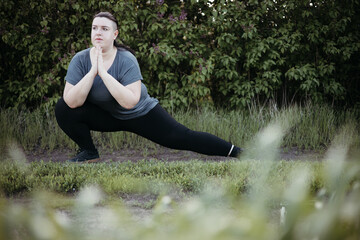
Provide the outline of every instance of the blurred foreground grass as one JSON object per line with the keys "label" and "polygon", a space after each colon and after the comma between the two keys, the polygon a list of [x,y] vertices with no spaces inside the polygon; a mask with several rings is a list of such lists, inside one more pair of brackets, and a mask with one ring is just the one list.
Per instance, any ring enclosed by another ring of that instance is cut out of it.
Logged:
{"label": "blurred foreground grass", "polygon": [[[0,173],[0,186],[3,194],[0,203],[0,239],[7,239],[222,239],[360,239],[360,157],[356,154],[349,160],[348,155],[349,148],[358,137],[351,125],[343,125],[333,140],[322,162],[291,162],[277,161],[277,151],[288,131],[292,130],[296,122],[288,121],[288,113],[283,113],[258,132],[247,145],[247,150],[240,160],[225,162],[178,162],[142,161],[138,163],[79,165],[40,162],[28,164],[20,150],[11,149],[8,161],[2,162]],[[125,194],[153,194],[159,197],[151,215],[146,221],[134,221],[120,201],[115,201],[117,195]],[[57,195],[47,195],[43,192],[75,193],[73,203],[68,205],[72,216],[77,216],[80,221],[76,222],[49,203],[62,198]],[[108,196],[112,196],[113,201],[99,220],[105,225],[101,227],[93,226],[84,228],[88,219],[94,218],[94,211]],[[34,192],[31,204],[18,204],[13,202],[9,194]],[[184,201],[177,203],[173,198],[184,193]]]}

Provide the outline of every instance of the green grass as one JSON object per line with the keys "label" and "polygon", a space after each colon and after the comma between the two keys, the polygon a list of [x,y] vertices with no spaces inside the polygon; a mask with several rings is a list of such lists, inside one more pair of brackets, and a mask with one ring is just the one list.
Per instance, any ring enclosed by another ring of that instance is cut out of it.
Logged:
{"label": "green grass", "polygon": [[[252,107],[247,110],[231,111],[207,109],[188,111],[178,111],[173,114],[174,118],[191,129],[208,132],[216,135],[239,146],[243,146],[250,142],[256,133],[266,126],[271,122],[281,119],[286,115],[291,126],[284,137],[282,144],[284,148],[296,147],[300,149],[322,150],[327,148],[339,129],[344,125],[348,126],[360,136],[360,127],[356,112],[351,110],[337,111],[327,106],[313,106],[309,104],[304,106],[295,106],[283,109],[279,109],[275,106],[257,107]],[[0,150],[4,150],[6,145],[13,141],[18,143],[26,150],[33,150],[38,149],[53,150],[57,148],[76,148],[75,144],[64,134],[58,126],[52,110],[36,110],[32,112],[26,110],[6,109],[0,111]],[[105,148],[111,150],[120,150],[125,147],[129,147],[141,149],[146,148],[156,148],[157,145],[143,138],[131,133],[125,132],[105,133],[93,132],[94,141],[99,148]],[[358,137],[354,143],[356,146],[360,146],[360,138]]]}
{"label": "green grass", "polygon": [[[233,119],[243,116],[248,122],[249,132],[233,134],[250,134],[242,140],[247,147],[241,159],[221,162],[198,161],[176,162],[167,162],[155,160],[145,160],[137,162],[86,164],[77,164],[46,162],[27,162],[20,149],[13,147],[9,149],[8,157],[2,159],[0,171],[0,239],[209,239],[359,239],[360,199],[360,156],[356,154],[349,155],[351,147],[358,146],[358,126],[352,115],[347,113],[330,115],[331,111],[320,109],[315,110],[299,108],[293,108],[282,111],[271,109],[241,114],[239,112],[221,113],[204,112],[200,114],[193,126],[206,122],[213,125],[208,128],[214,130],[216,123],[225,122],[220,116],[227,116],[229,126],[240,123]],[[323,161],[277,161],[276,150],[285,145],[292,146],[294,139],[309,140],[309,147],[318,146],[327,148]],[[159,200],[136,203],[134,205],[152,209],[152,213],[148,220],[140,222],[133,221],[123,204],[116,198],[125,195],[142,195],[157,195]],[[97,222],[107,223],[106,228],[100,228],[96,225],[89,225],[87,221],[99,217],[93,213],[104,206],[108,209]],[[30,195],[29,204],[21,204],[11,201],[19,196]],[[305,136],[301,129],[315,130],[322,134],[309,134]],[[70,213],[68,217],[59,214],[58,208],[66,208]],[[179,114],[179,119],[186,124],[187,114]],[[290,138],[296,132],[303,134],[303,138]],[[178,203],[172,199],[184,195],[183,201]],[[144,141],[131,135],[128,141]],[[324,120],[337,126],[325,126]],[[108,136],[98,136],[99,143]],[[78,219],[75,223],[69,216]],[[123,137],[113,142],[123,141]],[[26,145],[28,140],[21,143]],[[279,213],[281,208],[284,214]]]}
{"label": "green grass", "polygon": [[[360,194],[360,158],[350,161],[346,157],[349,142],[341,141],[341,133],[335,139],[324,160],[319,162],[307,161],[275,161],[266,155],[258,154],[259,160],[247,158],[243,161],[211,162],[192,161],[186,162],[164,162],[156,160],[124,163],[76,164],[34,162],[29,164],[23,159],[8,159],[3,162],[0,171],[0,188],[2,192],[0,199],[0,239],[24,238],[37,239],[125,239],[220,239],[355,239],[359,238]],[[151,209],[152,213],[146,221],[134,222],[121,201],[121,195],[158,195],[158,201],[133,202],[132,207]],[[266,147],[273,147],[274,142],[266,141],[267,136],[265,130],[259,141],[260,150],[267,152]],[[105,229],[95,225],[87,226],[89,221],[106,224]],[[68,216],[59,215],[59,210],[66,210]],[[183,195],[183,200],[179,202],[173,199]],[[284,207],[286,214],[281,215],[279,210]],[[103,213],[97,221],[93,217],[99,217],[99,211]],[[22,156],[15,153],[11,156]]]}
{"label": "green grass", "polygon": [[[80,164],[70,164],[47,162],[35,162],[19,168],[19,164],[4,162],[0,171],[0,188],[4,194],[8,196],[25,192],[37,191],[43,189],[60,193],[71,193],[76,192],[83,187],[90,184],[95,184],[102,188],[107,194],[122,194],[143,193],[166,194],[170,193],[174,191],[178,193],[199,193],[209,181],[216,181],[234,194],[244,194],[249,188],[257,177],[256,172],[264,163],[255,160],[238,162],[233,160],[226,162],[203,162],[194,160],[186,162],[166,162],[152,160],[148,161],[118,163]],[[307,167],[317,173],[322,167],[321,162],[297,162],[279,161],[273,165],[268,181],[275,183],[273,187],[284,187],[291,171],[300,167]],[[320,175],[313,179],[312,187],[314,192],[323,186],[323,182]]]}

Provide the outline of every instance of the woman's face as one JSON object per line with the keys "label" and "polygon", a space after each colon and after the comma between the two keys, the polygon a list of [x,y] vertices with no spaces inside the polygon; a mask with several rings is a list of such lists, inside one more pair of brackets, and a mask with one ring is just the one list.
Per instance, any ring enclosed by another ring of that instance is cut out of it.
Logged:
{"label": "woman's face", "polygon": [[103,17],[95,17],[92,24],[91,39],[93,46],[97,46],[99,45],[104,49],[108,49],[112,47],[115,40],[118,34],[118,30],[116,28],[116,24],[112,21],[107,18]]}

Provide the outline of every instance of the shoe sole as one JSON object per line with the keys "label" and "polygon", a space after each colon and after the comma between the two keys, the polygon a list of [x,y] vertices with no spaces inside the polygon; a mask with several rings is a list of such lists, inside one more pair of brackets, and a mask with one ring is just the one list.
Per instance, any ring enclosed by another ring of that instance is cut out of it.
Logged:
{"label": "shoe sole", "polygon": [[94,163],[99,162],[102,160],[99,158],[95,158],[97,159],[93,159],[81,161],[69,161],[67,162],[74,163],[80,163],[78,164],[85,163]]}
{"label": "shoe sole", "polygon": [[95,158],[97,159],[94,159],[83,161],[85,163],[95,163],[101,161],[101,159],[99,158]]}

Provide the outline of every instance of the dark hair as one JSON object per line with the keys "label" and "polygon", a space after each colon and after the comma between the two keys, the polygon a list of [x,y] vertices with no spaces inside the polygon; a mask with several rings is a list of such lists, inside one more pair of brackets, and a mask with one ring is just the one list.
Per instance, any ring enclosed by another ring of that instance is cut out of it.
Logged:
{"label": "dark hair", "polygon": [[[97,17],[104,17],[114,22],[116,26],[115,29],[117,29],[118,25],[118,23],[115,17],[109,12],[100,12],[96,14],[95,14],[93,18],[94,20]],[[114,46],[118,48],[118,49],[122,49],[126,50],[130,52],[134,55],[136,54],[136,52],[128,46],[123,44],[118,43],[115,39],[114,41]]]}

